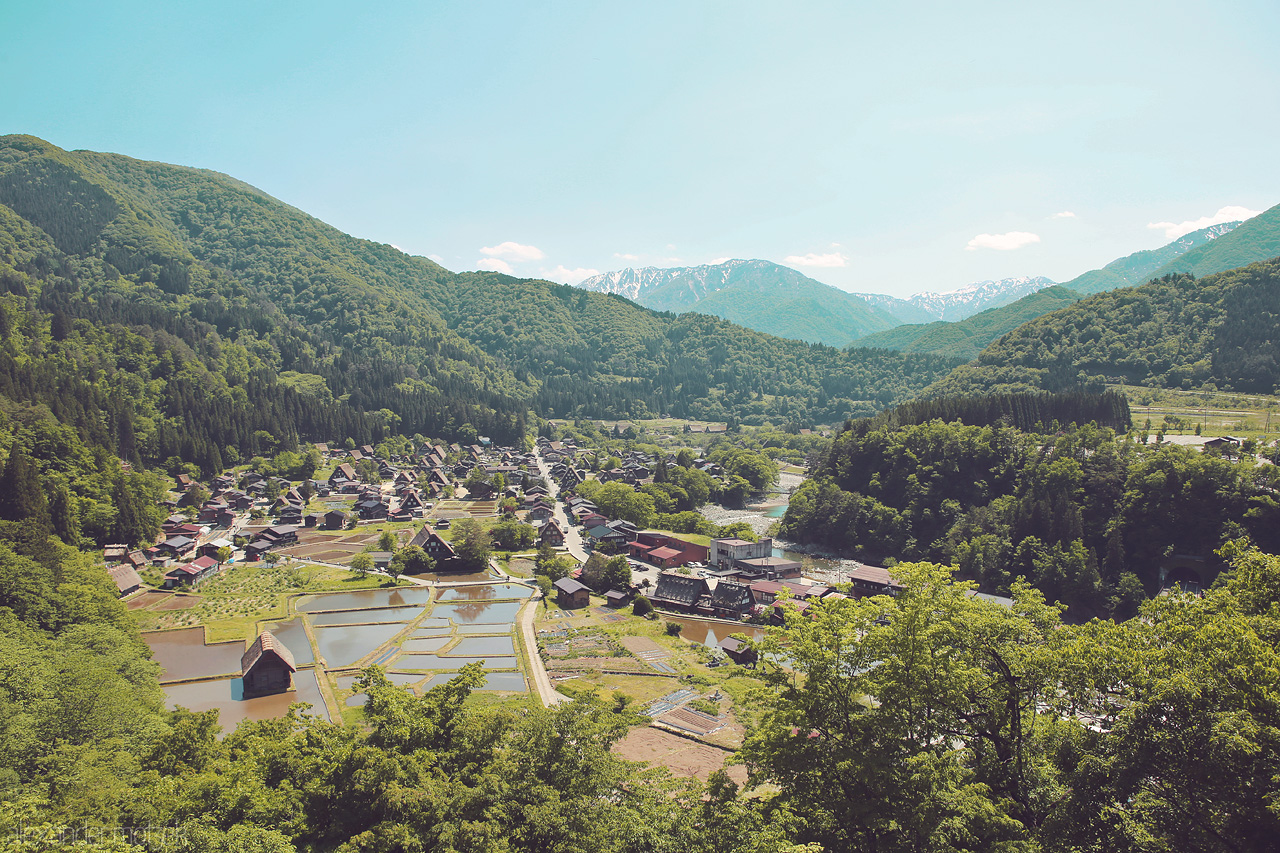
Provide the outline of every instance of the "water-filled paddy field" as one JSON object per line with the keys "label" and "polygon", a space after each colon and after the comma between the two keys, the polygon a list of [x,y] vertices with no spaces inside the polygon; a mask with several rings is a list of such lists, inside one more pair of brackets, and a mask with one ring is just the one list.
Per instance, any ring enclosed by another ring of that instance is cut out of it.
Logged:
{"label": "water-filled paddy field", "polygon": [[291,702],[309,702],[313,712],[329,718],[333,706],[360,706],[366,697],[351,694],[361,667],[382,665],[392,682],[420,692],[452,678],[463,665],[483,660],[487,673],[482,690],[525,692],[527,688],[517,654],[514,633],[517,614],[534,592],[529,586],[509,583],[487,583],[437,588],[423,587],[365,590],[307,595],[294,600],[296,615],[285,621],[259,623],[257,629],[271,631],[290,651],[297,666],[292,692],[245,700],[240,689],[240,659],[247,645],[241,641],[205,645],[203,628],[149,632],[144,635],[163,671],[161,676],[170,706],[182,705],[196,711],[217,707],[225,730],[243,719],[261,719],[283,715]]}

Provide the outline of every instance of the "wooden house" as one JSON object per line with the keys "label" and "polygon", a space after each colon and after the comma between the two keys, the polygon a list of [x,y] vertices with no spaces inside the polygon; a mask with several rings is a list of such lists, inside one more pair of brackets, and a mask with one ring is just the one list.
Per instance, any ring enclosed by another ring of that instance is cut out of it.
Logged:
{"label": "wooden house", "polygon": [[589,597],[590,591],[588,587],[575,579],[566,577],[558,580],[553,585],[557,592],[557,601],[561,607],[568,609],[586,607],[589,603]]}
{"label": "wooden house", "polygon": [[292,686],[292,677],[297,668],[292,654],[283,643],[267,631],[259,635],[241,657],[243,692],[245,697],[257,696],[288,691]]}
{"label": "wooden house", "polygon": [[659,575],[657,584],[650,598],[651,603],[656,607],[686,612],[694,611],[705,598],[709,602],[711,595],[711,589],[705,578],[675,573],[664,572]]}

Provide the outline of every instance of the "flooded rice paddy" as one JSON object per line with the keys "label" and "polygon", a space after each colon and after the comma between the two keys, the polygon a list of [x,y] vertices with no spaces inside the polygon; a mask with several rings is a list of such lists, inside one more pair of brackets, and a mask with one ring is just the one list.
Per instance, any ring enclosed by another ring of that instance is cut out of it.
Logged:
{"label": "flooded rice paddy", "polygon": [[241,678],[230,678],[165,686],[167,707],[174,708],[180,706],[196,712],[217,709],[219,713],[219,721],[225,732],[229,732],[241,721],[251,719],[266,719],[283,716],[293,702],[305,702],[311,705],[309,712],[328,720],[330,717],[320,690],[315,670],[308,669],[297,672],[294,677],[295,690],[283,693],[244,699]]}
{"label": "flooded rice paddy", "polygon": [[309,617],[313,626],[319,627],[339,625],[397,622],[406,622],[411,620],[425,609],[420,606],[402,606],[398,607],[372,608],[356,610],[345,610],[316,613]]}
{"label": "flooded rice paddy", "polygon": [[244,643],[237,641],[206,645],[203,627],[190,628],[142,633],[142,637],[152,650],[153,659],[163,667],[160,676],[161,682],[201,678],[240,673],[240,661],[245,649]]}
{"label": "flooded rice paddy", "polygon": [[427,587],[350,591],[303,596],[296,603],[297,616],[285,621],[259,623],[258,630],[270,630],[291,652],[299,669],[295,676],[295,691],[244,700],[239,675],[245,641],[205,645],[203,627],[143,634],[163,672],[161,677],[170,706],[182,705],[193,710],[219,709],[223,728],[229,731],[242,719],[261,719],[283,715],[293,701],[313,704],[312,712],[330,718],[321,687],[332,685],[331,699],[350,708],[362,705],[367,697],[350,694],[358,674],[353,669],[370,665],[383,666],[392,683],[421,691],[449,680],[463,665],[482,661],[487,670],[515,670],[487,673],[484,690],[525,692],[527,688],[516,650],[513,621],[534,590],[521,584],[501,583],[432,589]]}
{"label": "flooded rice paddy", "polygon": [[722,641],[728,638],[730,634],[740,633],[757,642],[763,641],[766,632],[761,628],[745,625],[720,623],[665,614],[661,617],[666,621],[674,622],[683,626],[679,637],[713,648],[718,647]]}
{"label": "flooded rice paddy", "polygon": [[427,587],[403,587],[392,589],[381,589],[319,594],[305,597],[299,600],[296,608],[299,612],[308,613],[331,610],[353,610],[357,609],[397,607],[408,605],[424,606],[430,602],[432,590]]}

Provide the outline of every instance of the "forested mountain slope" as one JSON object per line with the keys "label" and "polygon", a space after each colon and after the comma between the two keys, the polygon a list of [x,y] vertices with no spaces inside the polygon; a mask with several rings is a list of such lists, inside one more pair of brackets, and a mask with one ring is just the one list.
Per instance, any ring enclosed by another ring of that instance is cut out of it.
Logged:
{"label": "forested mountain slope", "polygon": [[1148,278],[1178,273],[1188,273],[1200,277],[1236,268],[1265,259],[1280,257],[1280,204],[1242,223],[1229,233],[1211,241],[1205,242],[1169,260],[1148,276]]}
{"label": "forested mountain slope", "polygon": [[[1113,261],[1099,269],[1088,271],[1062,285],[1085,296],[1122,287],[1138,285],[1169,271],[1165,266],[1190,252],[1195,251],[1225,237],[1242,224],[1241,221],[1214,225],[1184,235],[1157,249],[1139,251]],[[1274,256],[1278,252],[1250,254],[1238,261],[1200,273],[1216,272]]]}
{"label": "forested mountain slope", "polygon": [[927,391],[931,396],[1035,390],[1064,390],[1082,385],[1099,388],[1108,377],[1160,387],[1193,388],[1210,383],[1220,389],[1268,393],[1280,384],[1280,260],[1272,260],[1198,279],[1188,274],[1169,275],[1141,286],[1098,294],[1025,324],[985,349],[974,363],[962,366]]}
{"label": "forested mountain slope", "polygon": [[[227,374],[224,351],[247,354],[261,384],[299,394],[301,406],[313,401],[328,417],[367,421],[364,431],[386,427],[447,437],[467,423],[502,440],[518,434],[530,404],[557,415],[635,416],[683,412],[722,419],[796,418],[829,422],[909,397],[955,365],[944,359],[879,353],[850,354],[751,332],[722,321],[664,316],[603,294],[585,294],[553,284],[484,274],[454,275],[424,258],[410,257],[389,246],[352,238],[236,180],[216,173],[88,152],[66,152],[32,137],[6,137],[0,141],[0,200],[11,237],[29,244],[11,289],[13,315],[81,317],[97,328],[111,322],[163,330],[180,338],[229,388],[241,385],[240,373]],[[231,441],[221,434],[207,439],[221,450]],[[325,437],[349,431],[335,424]]]}
{"label": "forested mountain slope", "polygon": [[1028,295],[1008,305],[990,309],[959,321],[936,321],[931,323],[903,325],[856,340],[851,347],[877,347],[906,352],[933,353],[972,360],[984,348],[1002,335],[1030,320],[1072,303],[1080,298],[1080,294],[1061,285],[1054,285]]}

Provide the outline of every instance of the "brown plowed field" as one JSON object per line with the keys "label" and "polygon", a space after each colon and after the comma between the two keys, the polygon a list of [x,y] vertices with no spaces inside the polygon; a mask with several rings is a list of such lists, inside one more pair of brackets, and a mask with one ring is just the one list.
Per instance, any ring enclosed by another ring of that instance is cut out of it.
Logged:
{"label": "brown plowed field", "polygon": [[667,767],[675,776],[694,777],[705,781],[712,771],[724,768],[735,784],[744,785],[747,775],[746,768],[741,765],[733,765],[726,768],[724,764],[730,753],[651,727],[639,727],[632,730],[614,746],[614,752],[628,760],[646,761],[652,764]]}

